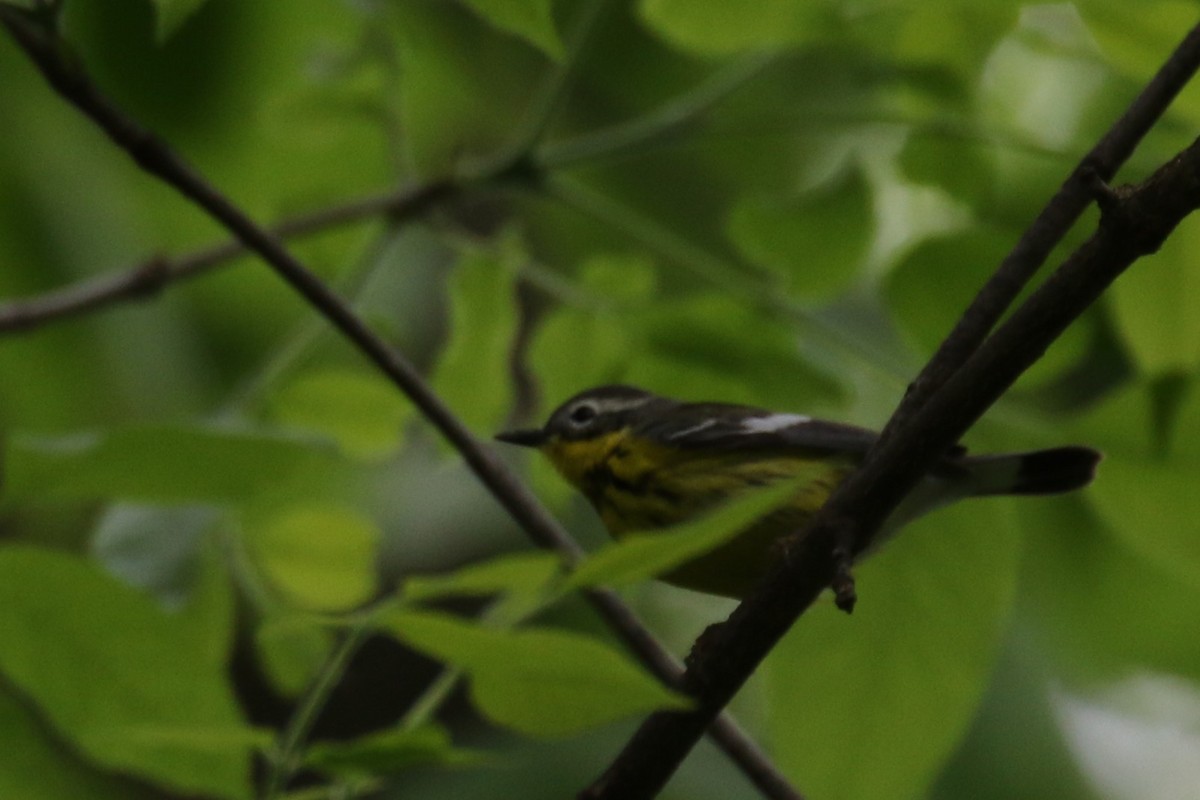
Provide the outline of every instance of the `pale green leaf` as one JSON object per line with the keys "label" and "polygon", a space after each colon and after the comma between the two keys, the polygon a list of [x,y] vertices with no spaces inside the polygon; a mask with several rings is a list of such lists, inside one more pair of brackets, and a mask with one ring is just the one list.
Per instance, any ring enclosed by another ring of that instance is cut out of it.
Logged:
{"label": "pale green leaf", "polygon": [[[630,365],[644,348],[645,316],[642,312],[654,296],[656,281],[653,263],[637,255],[603,254],[588,259],[580,268],[576,284],[585,301],[578,305],[563,305],[548,313],[534,331],[526,357],[531,373],[537,376],[544,412],[581,390],[598,385],[629,380]],[[562,504],[570,494],[570,489],[543,460],[536,460],[532,476],[539,493],[551,503]]]}
{"label": "pale green leaf", "polygon": [[555,24],[553,13],[553,0],[465,0],[476,12],[497,27],[520,37],[537,47],[553,59],[560,60],[565,56],[564,45]]}
{"label": "pale green leaf", "polygon": [[642,347],[644,311],[655,295],[657,282],[653,262],[636,254],[604,254],[591,257],[580,267],[576,285],[583,298],[579,305],[563,305],[549,313],[535,331],[528,353],[528,365],[538,377],[546,405],[553,407],[575,393],[591,386],[618,381]]}
{"label": "pale green leaf", "polygon": [[728,542],[746,527],[787,500],[797,489],[799,481],[789,481],[784,484],[757,491],[726,505],[696,521],[684,524],[663,532],[627,535],[587,558],[568,578],[567,588],[576,588],[600,585],[620,586],[653,577],[711,551]]}
{"label": "pale green leaf", "polygon": [[850,618],[828,603],[815,606],[777,647],[766,664],[773,754],[786,773],[804,779],[805,791],[817,797],[846,800],[920,796],[958,744],[984,692],[1014,600],[1018,558],[1018,538],[1005,500],[974,500],[921,519],[856,571],[859,602]]}
{"label": "pale green leaf", "polygon": [[306,688],[325,662],[333,644],[333,635],[328,629],[301,615],[277,615],[266,619],[255,629],[254,640],[260,662],[275,688],[286,696],[296,697]]}
{"label": "pale green leaf", "polygon": [[[905,63],[914,63],[949,71],[963,82],[974,81],[988,56],[994,50],[997,40],[1008,33],[1016,22],[1020,7],[1015,3],[981,3],[952,1],[912,4],[905,7],[898,30],[892,33],[890,42],[894,56]],[[943,162],[941,173],[953,173],[959,165],[957,161]]]}
{"label": "pale green leaf", "polygon": [[789,44],[801,44],[817,38],[831,30],[833,4],[808,0],[641,0],[640,9],[642,18],[651,28],[676,45],[703,53],[724,54],[741,51],[771,48]]}
{"label": "pale green leaf", "polygon": [[516,298],[514,288],[514,262],[522,257],[513,243],[507,243],[508,252],[498,255],[483,251],[466,253],[455,266],[449,285],[451,307],[449,340],[439,358],[433,377],[434,388],[452,408],[456,409],[466,424],[478,431],[495,431],[509,410],[511,383],[510,353],[516,330]]}
{"label": "pale green leaf", "polygon": [[562,559],[554,554],[543,552],[503,554],[483,562],[469,565],[444,575],[417,575],[406,580],[402,588],[402,596],[405,601],[420,601],[458,595],[487,595],[503,593],[537,594],[545,591],[551,581],[562,573]]}
{"label": "pale green leaf", "polygon": [[10,546],[0,550],[0,664],[0,672],[34,702],[57,731],[96,762],[111,769],[130,772],[181,791],[230,798],[250,798],[250,752],[259,735],[244,726],[225,673],[232,620],[228,589],[202,591],[183,614],[167,614],[151,599],[71,555]]}
{"label": "pale green leaf", "polygon": [[377,589],[376,553],[381,534],[374,522],[353,509],[339,506],[302,505],[285,508],[268,516],[258,516],[246,521],[245,533],[250,551],[268,580],[299,606],[310,609],[333,611],[344,610],[360,605],[373,597]]}
{"label": "pale green leaf", "polygon": [[156,38],[161,43],[170,38],[207,0],[153,0],[156,12]]}
{"label": "pale green leaf", "polygon": [[283,387],[272,399],[271,408],[274,419],[286,426],[317,433],[333,439],[345,453],[355,457],[373,459],[387,456],[399,448],[403,424],[412,417],[413,407],[394,385],[376,373],[342,368],[329,368],[302,373]]}
{"label": "pale green leaf", "polygon": [[480,762],[484,756],[473,751],[455,748],[447,731],[434,723],[413,730],[391,729],[344,742],[319,742],[308,748],[304,756],[305,764],[322,772],[343,777],[376,777],[396,774],[419,766],[440,765],[467,765]]}
{"label": "pale green leaf", "polygon": [[15,436],[8,442],[6,496],[19,502],[51,501],[67,497],[79,498],[110,497],[164,504],[199,502],[242,504],[296,495],[322,497],[345,492],[347,475],[342,461],[329,451],[295,439],[203,425],[188,426],[150,425],[112,429],[55,439]]}
{"label": "pale green leaf", "polygon": [[473,700],[482,712],[494,721],[530,736],[563,736],[655,709],[685,707],[688,701],[667,689],[618,651],[593,638],[570,632],[545,629],[506,631],[485,628],[444,615],[401,610],[387,616],[384,623],[400,639],[416,649],[468,672]]}

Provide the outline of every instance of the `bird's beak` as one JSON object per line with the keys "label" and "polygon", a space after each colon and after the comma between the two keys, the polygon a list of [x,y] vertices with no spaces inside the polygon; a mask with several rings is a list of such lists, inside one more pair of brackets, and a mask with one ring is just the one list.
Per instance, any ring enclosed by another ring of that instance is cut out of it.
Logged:
{"label": "bird's beak", "polygon": [[516,430],[503,432],[496,434],[495,439],[503,442],[526,447],[539,447],[547,441],[547,434],[541,429],[528,429],[526,430]]}

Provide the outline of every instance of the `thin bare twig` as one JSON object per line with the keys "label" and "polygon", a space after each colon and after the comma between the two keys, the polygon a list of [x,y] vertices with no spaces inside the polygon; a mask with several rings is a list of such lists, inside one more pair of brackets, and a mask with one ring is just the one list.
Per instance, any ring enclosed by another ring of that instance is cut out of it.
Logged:
{"label": "thin bare twig", "polygon": [[[917,481],[1088,306],[1139,256],[1155,251],[1183,217],[1200,206],[1200,139],[1139,186],[1109,194],[1099,229],[980,346],[940,350],[925,371],[942,376],[942,363],[957,367],[902,421],[895,424],[888,439],[877,443],[859,468],[840,485],[809,526],[788,540],[784,558],[724,624],[710,630],[689,659],[683,685],[697,705],[690,711],[656,713],[647,719],[600,778],[580,794],[581,800],[648,800],[655,797],[697,741],[709,719],[723,708],[771,649],[838,574],[836,547],[850,541],[856,554],[868,548],[881,523]],[[1163,112],[1176,91],[1200,65],[1200,25],[1189,34],[1150,86],[1104,139],[1115,144],[1105,154],[1112,159],[1093,171],[1115,170],[1137,140]],[[1037,244],[1058,240],[1077,217],[1067,206],[1052,204],[1054,211],[1039,218],[1027,239]],[[971,309],[1005,308],[1015,292],[1005,278],[987,282]],[[977,324],[992,325],[967,314],[950,338],[962,328],[967,346]],[[999,272],[1011,277],[1026,267],[1002,267]],[[1091,187],[1095,175],[1082,178]]]}
{"label": "thin bare twig", "polygon": [[[170,284],[203,274],[247,252],[246,244],[234,239],[173,258],[153,257],[127,270],[81,281],[37,296],[0,304],[0,334],[30,331],[49,323],[86,314],[124,301],[149,298]],[[399,221],[411,219],[427,213],[431,207],[461,191],[462,184],[447,178],[399,191],[372,195],[286,220],[272,229],[273,236],[282,239],[309,235],[379,216],[386,216]]]}
{"label": "thin bare twig", "polygon": [[[579,561],[583,551],[500,460],[469,431],[452,411],[436,396],[417,370],[366,326],[353,310],[287,251],[275,236],[260,228],[162,141],[119,110],[95,87],[76,61],[64,59],[64,43],[50,30],[12,8],[0,5],[0,21],[57,92],[102,129],[147,172],[163,180],[215,218],[245,246],[263,258],[269,265],[395,383],[463,457],[478,478],[538,546],[558,552],[569,564]],[[645,665],[669,685],[679,686],[682,668],[613,592],[598,590],[587,593],[593,606]],[[766,796],[778,800],[803,800],[749,738],[728,717],[717,713],[707,724],[717,742]],[[529,166],[518,158],[509,165],[499,165],[492,174],[495,181],[521,180]]]}

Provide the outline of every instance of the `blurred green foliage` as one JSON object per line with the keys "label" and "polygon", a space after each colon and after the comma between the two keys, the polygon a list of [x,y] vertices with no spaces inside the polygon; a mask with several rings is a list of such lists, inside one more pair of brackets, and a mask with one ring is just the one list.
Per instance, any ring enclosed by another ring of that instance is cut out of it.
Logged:
{"label": "blurred green foliage", "polygon": [[[1010,1],[357,0],[243,4],[232,0],[66,0],[60,30],[105,92],[165,138],[253,217],[267,221],[449,176],[454,198],[402,223],[382,214],[288,243],[415,364],[478,436],[532,421],[581,388],[620,380],[679,397],[729,400],[877,425],[1031,218],[1198,17],[1194,2],[1097,0],[1034,6]],[[408,403],[269,271],[246,257],[161,293],[0,339],[0,751],[0,795],[18,797],[254,797],[272,769],[272,704],[314,697],[327,678],[376,706],[376,692],[419,696],[429,681],[414,650],[464,673],[469,703],[441,686],[406,716],[337,718],[345,695],[331,695],[307,751],[287,754],[342,789],[421,797],[562,797],[603,768],[634,715],[678,701],[641,672],[497,507]],[[1072,498],[974,502],[922,520],[861,569],[855,617],[818,606],[781,645],[736,707],[797,786],[817,799],[960,797],[986,783],[990,797],[1097,797],[1054,710],[1053,689],[1085,693],[1138,672],[1200,681],[1200,543],[1194,487],[1200,478],[1200,413],[1191,382],[1200,363],[1195,222],[1188,221],[1064,336],[967,439],[973,446],[1012,449],[1085,441],[1108,454],[1094,487]],[[187,202],[141,172],[47,87],[10,40],[0,36],[0,301],[13,301],[222,239],[222,231]],[[1135,181],[1194,138],[1200,89],[1188,88],[1120,175]],[[668,641],[694,639],[688,608],[715,619],[727,606],[645,585],[628,594]],[[663,796],[725,799],[757,796],[726,759],[701,750]],[[513,455],[545,502],[589,545],[599,545],[597,521],[548,468]],[[379,677],[368,650],[347,666],[345,640],[374,628],[408,659]],[[620,583],[651,571],[637,541],[588,569]],[[477,595],[505,598],[477,623],[425,605],[474,612]],[[660,565],[685,557],[685,542],[653,548]],[[1057,258],[1095,225],[1091,216],[1070,233]]]}

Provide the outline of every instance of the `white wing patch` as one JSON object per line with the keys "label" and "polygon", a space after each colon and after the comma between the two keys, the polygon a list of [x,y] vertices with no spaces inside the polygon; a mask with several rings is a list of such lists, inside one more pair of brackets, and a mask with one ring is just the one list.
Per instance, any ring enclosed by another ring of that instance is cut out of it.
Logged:
{"label": "white wing patch", "polygon": [[741,429],[747,433],[773,433],[797,425],[810,422],[811,418],[807,416],[796,414],[778,413],[759,417],[746,417],[741,422]]}
{"label": "white wing patch", "polygon": [[673,433],[666,437],[668,440],[683,438],[712,426],[718,421],[715,419],[708,419],[690,427]]}

